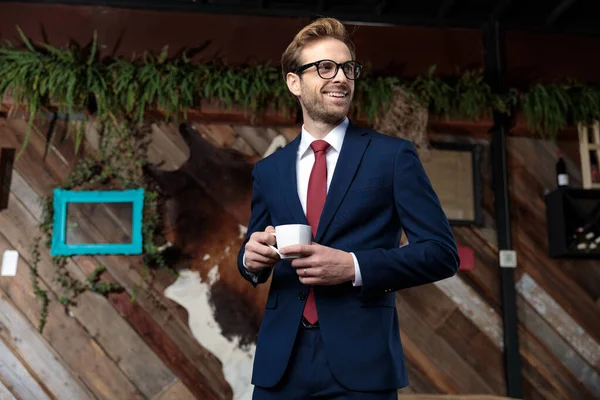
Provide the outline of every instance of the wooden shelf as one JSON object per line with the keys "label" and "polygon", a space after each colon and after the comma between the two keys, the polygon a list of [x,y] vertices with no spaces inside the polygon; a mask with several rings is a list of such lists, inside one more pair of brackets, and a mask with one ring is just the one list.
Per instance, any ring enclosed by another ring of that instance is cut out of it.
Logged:
{"label": "wooden shelf", "polygon": [[549,256],[555,258],[600,258],[600,190],[596,189],[564,188],[558,188],[546,195],[548,247]]}

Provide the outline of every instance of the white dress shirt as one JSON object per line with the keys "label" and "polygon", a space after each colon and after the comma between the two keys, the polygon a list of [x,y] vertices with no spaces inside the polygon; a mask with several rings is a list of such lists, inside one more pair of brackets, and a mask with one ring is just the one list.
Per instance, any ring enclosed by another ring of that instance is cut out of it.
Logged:
{"label": "white dress shirt", "polygon": [[[307,193],[310,176],[315,159],[314,152],[310,146],[315,139],[302,125],[301,140],[298,148],[296,168],[297,180],[297,188],[298,194],[303,210],[306,216]],[[327,177],[327,191],[329,189],[343,143],[346,131],[349,124],[348,118],[345,118],[342,122],[326,135],[323,140],[329,143],[329,147],[326,151]],[[358,261],[354,253],[350,253],[354,259],[355,275],[354,286],[362,286],[362,281]]]}
{"label": "white dress shirt", "polygon": [[[301,140],[298,148],[296,164],[297,184],[298,195],[305,215],[306,215],[307,194],[309,181],[310,176],[315,159],[314,153],[310,145],[315,139],[302,125]],[[344,139],[349,122],[347,117],[342,122],[326,135],[323,140],[329,143],[329,147],[326,151],[327,177],[327,191],[329,189]],[[362,286],[362,281],[358,261],[354,253],[350,253],[354,261],[355,275],[354,286]],[[242,261],[245,267],[245,254]]]}

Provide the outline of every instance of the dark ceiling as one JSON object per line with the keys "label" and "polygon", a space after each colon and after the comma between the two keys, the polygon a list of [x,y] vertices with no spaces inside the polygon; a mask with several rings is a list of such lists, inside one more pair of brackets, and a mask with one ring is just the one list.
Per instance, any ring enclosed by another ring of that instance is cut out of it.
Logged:
{"label": "dark ceiling", "polygon": [[373,23],[399,25],[411,25],[450,28],[483,28],[489,21],[498,20],[505,29],[551,33],[600,35],[600,0],[307,0],[303,1],[295,0],[81,0],[41,1],[27,0],[22,3],[52,3],[98,5],[116,7],[173,10],[195,12],[230,14],[243,14],[288,17],[308,17],[329,16],[338,18],[346,22]]}

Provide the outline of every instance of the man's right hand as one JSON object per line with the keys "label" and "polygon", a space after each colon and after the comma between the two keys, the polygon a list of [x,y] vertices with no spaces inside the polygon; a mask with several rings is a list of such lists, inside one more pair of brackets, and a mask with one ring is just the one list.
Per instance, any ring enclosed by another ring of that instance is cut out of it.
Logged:
{"label": "man's right hand", "polygon": [[264,268],[274,266],[280,259],[280,258],[276,251],[269,247],[269,245],[276,245],[276,240],[274,235],[275,231],[274,226],[268,226],[264,232],[253,232],[245,246],[245,263],[247,268],[252,272],[257,273]]}

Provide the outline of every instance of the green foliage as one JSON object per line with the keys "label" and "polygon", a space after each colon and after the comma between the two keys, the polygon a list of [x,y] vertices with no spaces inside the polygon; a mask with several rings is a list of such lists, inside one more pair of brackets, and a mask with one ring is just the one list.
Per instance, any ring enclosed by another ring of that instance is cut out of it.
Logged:
{"label": "green foliage", "polygon": [[568,124],[589,124],[594,120],[600,118],[600,87],[588,86],[578,83],[570,83],[568,84],[555,84],[545,85],[537,84],[532,86],[529,91],[523,94],[521,99],[522,107],[526,117],[529,129],[537,133],[555,139],[558,132]]}
{"label": "green foliage", "polygon": [[574,83],[568,92],[570,96],[571,100],[570,102],[572,118],[574,122],[580,122],[584,124],[590,124],[592,121],[600,119],[600,89],[583,85],[578,83]]}
{"label": "green foliage", "polygon": [[408,85],[407,89],[415,94],[418,100],[426,107],[430,109],[433,113],[447,117],[451,117],[454,109],[455,109],[454,102],[455,93],[454,88],[440,77],[434,75],[436,67],[432,66],[426,75],[417,77],[412,83]]}
{"label": "green foliage", "polygon": [[[10,94],[18,105],[23,105],[29,113],[31,125],[36,114],[44,108],[67,114],[81,113],[94,116],[103,121],[109,118],[126,119],[142,123],[150,110],[160,111],[168,119],[186,118],[190,108],[201,108],[201,100],[230,107],[238,106],[247,111],[252,118],[270,110],[288,114],[296,109],[297,103],[288,91],[279,68],[265,65],[237,67],[226,67],[222,65],[194,63],[185,53],[169,58],[168,47],[164,47],[159,54],[145,53],[130,60],[109,58],[99,59],[96,34],[87,46],[82,47],[72,44],[66,48],[58,49],[43,43],[32,43],[18,27],[23,44],[20,48],[10,44],[0,48],[0,95]],[[469,70],[452,77],[436,76],[436,66],[432,66],[425,74],[408,82],[396,77],[372,76],[367,73],[357,82],[353,112],[366,117],[370,122],[385,112],[390,104],[396,86],[401,86],[417,95],[418,100],[433,113],[448,119],[463,119],[474,120],[490,117],[493,112],[509,113],[517,107],[523,108],[530,129],[540,134],[553,138],[566,123],[585,123],[600,116],[600,89],[582,84],[552,85],[536,84],[523,93],[511,88],[505,95],[495,94],[485,81],[481,70]],[[75,133],[77,146],[82,142],[84,124],[80,124]]]}
{"label": "green foliage", "polygon": [[353,111],[359,114],[365,115],[369,121],[373,121],[377,116],[381,114],[383,110],[387,110],[392,100],[393,92],[394,87],[399,84],[399,79],[394,77],[373,77],[367,76],[358,80],[356,84],[355,102],[353,107]]}
{"label": "green foliage", "polygon": [[493,111],[508,112],[507,102],[499,95],[493,93],[490,86],[484,82],[483,70],[475,70],[466,71],[456,79],[443,79],[435,74],[436,67],[432,66],[426,75],[418,77],[405,88],[414,93],[424,106],[430,109],[433,113],[448,119],[457,119],[476,120],[486,117],[491,117]]}
{"label": "green foliage", "polygon": [[39,242],[40,238],[35,238],[31,249],[31,253],[30,274],[32,282],[32,286],[34,291],[34,295],[39,299],[41,303],[40,318],[38,325],[38,329],[41,333],[45,325],[48,313],[49,298],[46,290],[41,289],[39,285],[39,276],[37,268],[40,258],[39,246]]}
{"label": "green foliage", "polygon": [[101,263],[88,277],[86,280],[88,287],[92,292],[104,295],[109,293],[116,292],[120,292],[124,289],[118,284],[102,281],[100,279],[101,274],[106,271],[106,267]]}
{"label": "green foliage", "polygon": [[535,84],[523,97],[523,108],[528,122],[528,126],[532,131],[547,133],[553,136],[567,123],[567,113],[570,107],[570,99],[564,86],[555,85],[543,86],[539,84]]}
{"label": "green foliage", "polygon": [[[61,50],[44,44],[32,44],[19,29],[25,49],[11,45],[0,49],[0,96],[10,92],[18,105],[23,105],[32,116],[45,107],[67,113],[92,113],[103,120],[110,114],[142,123],[149,110],[160,110],[167,119],[185,118],[190,107],[200,108],[201,100],[230,107],[239,106],[254,118],[267,111],[293,112],[297,106],[296,99],[289,93],[279,68],[271,66],[226,67],[221,65],[193,63],[185,53],[169,59],[167,46],[157,55],[146,53],[131,60],[107,58],[100,60],[97,53],[96,35],[86,47],[71,46]],[[365,116],[371,121],[389,107],[396,86],[401,85],[415,92],[428,108],[447,117],[474,118],[489,114],[492,109],[504,109],[501,99],[491,93],[489,86],[484,83],[480,72],[467,71],[452,84],[434,75],[435,66],[426,75],[406,84],[395,77],[369,76],[368,72],[357,84],[353,111]],[[83,128],[76,131],[78,144],[83,134]]]}
{"label": "green foliage", "polygon": [[[237,105],[256,115],[268,110],[290,112],[296,108],[295,99],[289,94],[277,68],[265,66],[228,68],[214,64],[195,64],[184,54],[169,60],[167,46],[157,56],[147,52],[134,60],[116,59],[99,59],[97,52],[97,39],[95,34],[90,44],[83,48],[75,45],[60,49],[41,43],[32,43],[19,28],[24,49],[10,44],[0,48],[0,96],[11,95],[16,105],[25,107],[30,116],[30,124],[40,110],[47,109],[70,115],[78,113],[91,114],[104,121],[111,114],[117,118],[125,118],[139,122],[143,122],[148,110],[162,111],[166,119],[186,118],[189,109],[200,105],[202,99],[218,104],[231,107]],[[76,132],[76,143],[80,143],[83,136],[83,128]],[[23,148],[27,145],[29,130]]]}

